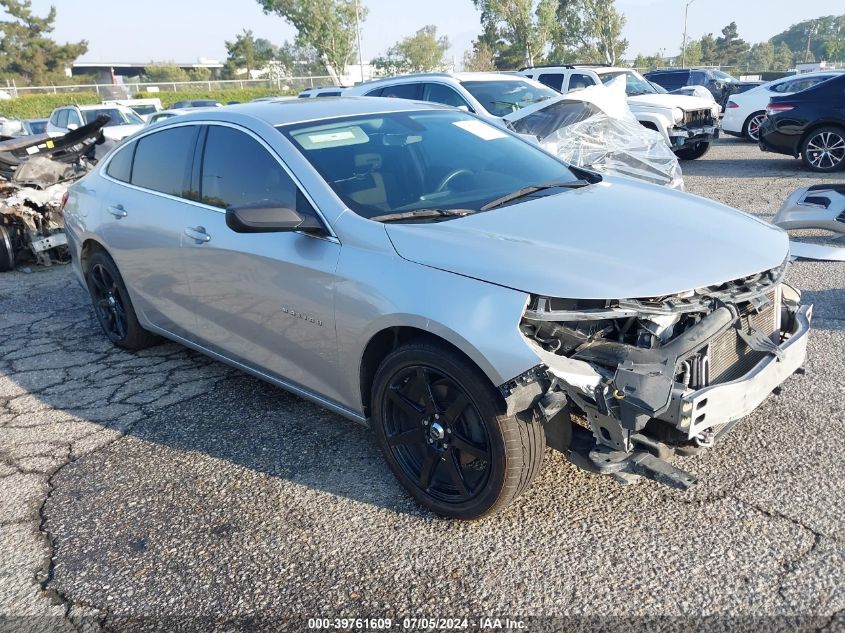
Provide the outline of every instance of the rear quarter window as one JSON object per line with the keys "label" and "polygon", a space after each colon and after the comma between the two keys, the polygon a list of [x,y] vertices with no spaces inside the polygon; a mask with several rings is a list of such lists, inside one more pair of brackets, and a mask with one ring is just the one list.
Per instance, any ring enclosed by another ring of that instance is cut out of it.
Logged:
{"label": "rear quarter window", "polygon": [[190,193],[190,178],[198,130],[198,126],[180,126],[151,134],[138,140],[131,175],[131,184],[170,195],[188,198],[192,197]]}
{"label": "rear quarter window", "polygon": [[134,142],[117,150],[117,151],[110,161],[107,167],[106,172],[109,176],[117,180],[128,183],[131,181],[131,172],[136,143]]}
{"label": "rear quarter window", "polygon": [[545,85],[559,92],[563,92],[563,83],[564,75],[559,73],[548,73],[539,75],[539,81]]}
{"label": "rear quarter window", "polygon": [[397,84],[399,85],[389,86],[384,88],[380,96],[415,100],[420,99],[421,88],[421,84]]}

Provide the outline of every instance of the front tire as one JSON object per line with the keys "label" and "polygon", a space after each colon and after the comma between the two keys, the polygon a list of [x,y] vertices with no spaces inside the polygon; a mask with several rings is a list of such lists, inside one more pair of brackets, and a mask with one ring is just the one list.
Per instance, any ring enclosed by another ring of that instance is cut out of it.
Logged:
{"label": "front tire", "polygon": [[765,111],[759,111],[750,115],[746,121],[743,128],[743,136],[747,139],[755,143],[759,141],[759,129],[762,122],[766,117]]}
{"label": "front tire", "polygon": [[141,327],[125,285],[113,260],[104,251],[98,251],[90,256],[86,274],[86,281],[98,321],[107,337],[117,346],[128,350],[135,351],[150,347],[160,342],[159,338]]}
{"label": "front tire", "polygon": [[804,165],[811,171],[819,173],[830,173],[845,168],[845,129],[834,126],[829,126],[812,131],[803,142],[801,148],[801,154]]}
{"label": "front tire", "polygon": [[526,489],[541,468],[545,447],[545,437],[541,423],[533,418],[523,420],[505,415],[504,400],[479,370],[458,353],[444,345],[421,340],[396,349],[384,359],[375,375],[372,394],[373,432],[388,464],[399,481],[422,506],[443,517],[467,520],[477,519],[500,511]]}
{"label": "front tire", "polygon": [[681,160],[696,160],[701,158],[710,150],[711,143],[702,141],[684,147],[675,151],[676,156]]}

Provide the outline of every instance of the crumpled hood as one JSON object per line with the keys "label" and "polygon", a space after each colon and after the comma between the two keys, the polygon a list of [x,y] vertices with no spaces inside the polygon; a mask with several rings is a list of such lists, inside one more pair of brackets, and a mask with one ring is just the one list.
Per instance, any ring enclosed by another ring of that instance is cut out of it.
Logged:
{"label": "crumpled hood", "polygon": [[632,110],[642,109],[663,108],[670,108],[679,107],[686,111],[705,109],[711,109],[715,106],[715,101],[692,96],[664,93],[633,96],[628,98],[628,102]]}
{"label": "crumpled hood", "polygon": [[413,262],[538,295],[580,299],[618,299],[663,296],[733,280],[779,266],[789,253],[787,233],[751,216],[710,200],[627,179],[608,177],[601,183],[461,218],[426,224],[385,224],[385,229],[399,256]]}

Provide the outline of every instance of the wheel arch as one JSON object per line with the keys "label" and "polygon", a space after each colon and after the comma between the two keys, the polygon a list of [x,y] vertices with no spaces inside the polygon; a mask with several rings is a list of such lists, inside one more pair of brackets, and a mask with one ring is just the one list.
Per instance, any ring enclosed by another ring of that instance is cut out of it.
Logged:
{"label": "wheel arch", "polygon": [[99,251],[104,253],[114,260],[111,254],[102,242],[90,237],[84,240],[80,248],[80,267],[83,277],[87,274],[88,268],[88,262],[92,254]]}
{"label": "wheel arch", "polygon": [[765,109],[763,110],[756,110],[750,113],[746,118],[743,123],[742,130],[742,135],[746,137],[748,136],[748,129],[750,125],[751,120],[756,116],[761,114],[765,114]]}
{"label": "wheel arch", "polygon": [[818,121],[814,121],[803,134],[797,146],[798,154],[802,152],[804,144],[813,133],[822,128],[827,127],[837,127],[845,133],[845,121],[842,121],[834,119],[823,119]]}
{"label": "wheel arch", "polygon": [[[483,360],[483,355],[454,333],[444,335],[420,327],[409,325],[392,325],[379,330],[369,339],[363,350],[359,366],[359,386],[363,416],[369,418],[371,413],[371,396],[373,380],[378,369],[384,359],[394,350],[412,341],[424,340],[445,346],[459,355],[480,372],[494,388],[498,387],[491,375],[492,367]],[[469,346],[469,354],[462,346]],[[449,340],[449,338],[460,339],[460,341]],[[488,365],[486,371],[482,364]],[[476,359],[482,359],[479,363]]]}

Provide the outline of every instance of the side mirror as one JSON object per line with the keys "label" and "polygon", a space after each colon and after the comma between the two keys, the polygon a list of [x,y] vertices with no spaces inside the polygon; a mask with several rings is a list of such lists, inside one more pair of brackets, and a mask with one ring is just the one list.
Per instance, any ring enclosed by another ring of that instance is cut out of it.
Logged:
{"label": "side mirror", "polygon": [[77,124],[73,123],[68,123],[66,129],[70,130],[71,131],[76,130],[80,127]]}
{"label": "side mirror", "polygon": [[238,207],[232,207],[226,210],[226,222],[228,227],[238,233],[258,233],[304,231],[320,231],[324,229],[316,219],[310,216],[304,217],[295,210],[270,201]]}

